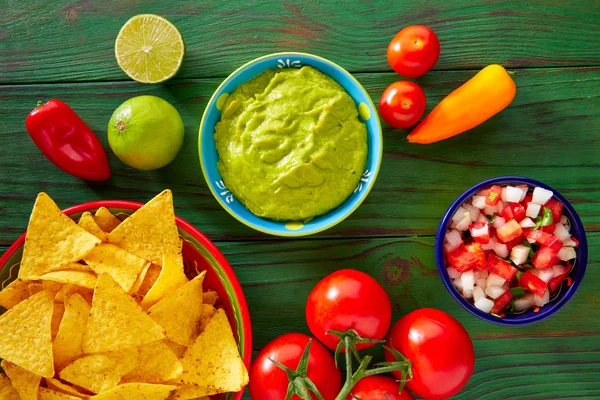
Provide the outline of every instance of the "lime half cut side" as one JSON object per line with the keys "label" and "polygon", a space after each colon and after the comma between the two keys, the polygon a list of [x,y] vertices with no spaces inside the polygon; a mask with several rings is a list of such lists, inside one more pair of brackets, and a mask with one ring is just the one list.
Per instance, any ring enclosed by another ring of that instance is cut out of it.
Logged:
{"label": "lime half cut side", "polygon": [[118,64],[129,77],[141,83],[157,83],[165,81],[175,75],[181,66],[185,51],[182,35],[174,25],[164,18],[156,15],[148,14],[142,14],[130,18],[121,29],[117,37],[115,45],[115,53]]}

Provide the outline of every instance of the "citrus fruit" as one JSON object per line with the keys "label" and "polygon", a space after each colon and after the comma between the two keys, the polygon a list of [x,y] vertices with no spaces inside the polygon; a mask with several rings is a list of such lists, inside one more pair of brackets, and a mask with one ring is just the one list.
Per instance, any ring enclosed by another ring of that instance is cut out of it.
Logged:
{"label": "citrus fruit", "polygon": [[119,159],[130,166],[142,170],[150,170],[160,168],[170,163],[175,157],[182,146],[184,134],[184,124],[178,112],[170,103],[156,96],[145,95],[132,98],[126,101],[115,110],[109,122],[108,129],[108,139],[110,147]]}
{"label": "citrus fruit", "polygon": [[117,37],[115,45],[115,55],[119,66],[131,78],[141,83],[157,83],[165,81],[175,75],[181,66],[185,51],[184,43],[181,34],[175,26],[163,17],[150,14],[141,14],[130,18],[121,29]]}

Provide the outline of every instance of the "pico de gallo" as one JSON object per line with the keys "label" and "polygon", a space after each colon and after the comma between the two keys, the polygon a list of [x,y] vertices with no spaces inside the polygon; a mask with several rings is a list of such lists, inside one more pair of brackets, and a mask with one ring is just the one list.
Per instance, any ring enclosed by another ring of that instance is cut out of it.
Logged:
{"label": "pico de gallo", "polygon": [[575,262],[578,242],[570,233],[570,222],[563,212],[563,204],[553,197],[553,192],[540,187],[533,188],[526,185],[510,186],[495,185],[478,193],[460,207],[453,216],[444,240],[444,250],[447,272],[455,287],[481,311],[501,317],[509,313],[520,313],[533,308],[535,312],[552,300],[564,281],[570,282],[568,276]]}

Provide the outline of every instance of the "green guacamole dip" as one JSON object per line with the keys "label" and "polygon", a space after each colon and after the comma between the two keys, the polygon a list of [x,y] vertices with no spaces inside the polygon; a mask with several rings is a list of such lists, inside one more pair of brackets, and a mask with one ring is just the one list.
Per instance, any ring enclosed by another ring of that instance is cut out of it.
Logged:
{"label": "green guacamole dip", "polygon": [[219,156],[218,169],[226,186],[250,211],[259,216],[279,220],[305,220],[325,213],[339,205],[355,190],[365,167],[367,155],[367,130],[365,125],[359,121],[357,108],[353,100],[341,86],[330,77],[311,67],[306,66],[299,69],[268,70],[236,88],[223,104],[221,121],[217,124],[214,137]]}

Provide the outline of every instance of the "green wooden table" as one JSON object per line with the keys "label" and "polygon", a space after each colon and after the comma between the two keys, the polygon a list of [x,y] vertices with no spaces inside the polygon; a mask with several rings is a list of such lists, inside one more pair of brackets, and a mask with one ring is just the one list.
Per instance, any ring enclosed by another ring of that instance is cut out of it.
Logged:
{"label": "green wooden table", "polygon": [[[488,1],[463,0],[377,1],[306,0],[274,1],[80,1],[0,0],[0,253],[24,231],[36,193],[46,191],[63,207],[101,198],[146,201],[164,188],[173,189],[177,214],[195,225],[214,241],[229,260],[243,286],[250,307],[256,352],[277,335],[290,331],[308,332],[303,314],[307,294],[319,279],[340,268],[360,268],[378,279],[391,296],[395,319],[419,307],[435,307],[447,311],[464,324],[473,338],[477,358],[474,376],[457,399],[490,399],[600,398],[600,163],[600,4],[592,0]],[[223,210],[208,191],[199,166],[197,140],[200,119],[209,98],[223,78],[246,61],[268,53],[290,50],[309,52],[335,61],[353,73],[377,102],[385,87],[399,78],[387,65],[385,53],[389,40],[403,26],[423,23],[437,32],[443,52],[434,70],[417,80],[428,97],[428,109],[487,64],[498,63],[516,72],[517,96],[504,112],[468,133],[431,146],[408,145],[405,131],[384,128],[384,157],[380,176],[364,204],[346,221],[322,234],[298,240],[284,240],[261,234],[243,226]],[[483,322],[467,313],[450,297],[439,278],[433,255],[434,234],[443,211],[462,191],[481,180],[500,175],[524,175],[549,183],[574,203],[587,229],[590,257],[586,277],[576,296],[563,310],[549,320],[523,328],[502,327]],[[62,173],[42,156],[25,132],[24,119],[39,99],[59,98],[71,105],[98,135],[107,149],[106,127],[113,110],[127,98],[144,94],[159,95],[174,104],[184,118],[186,135],[183,148],[174,162],[159,171],[145,172],[129,169],[108,150],[113,176],[107,183],[88,183]],[[114,39],[124,21],[138,13],[155,13],[165,16],[180,28],[188,49],[179,75],[165,84],[145,86],[128,80],[114,59]]]}

